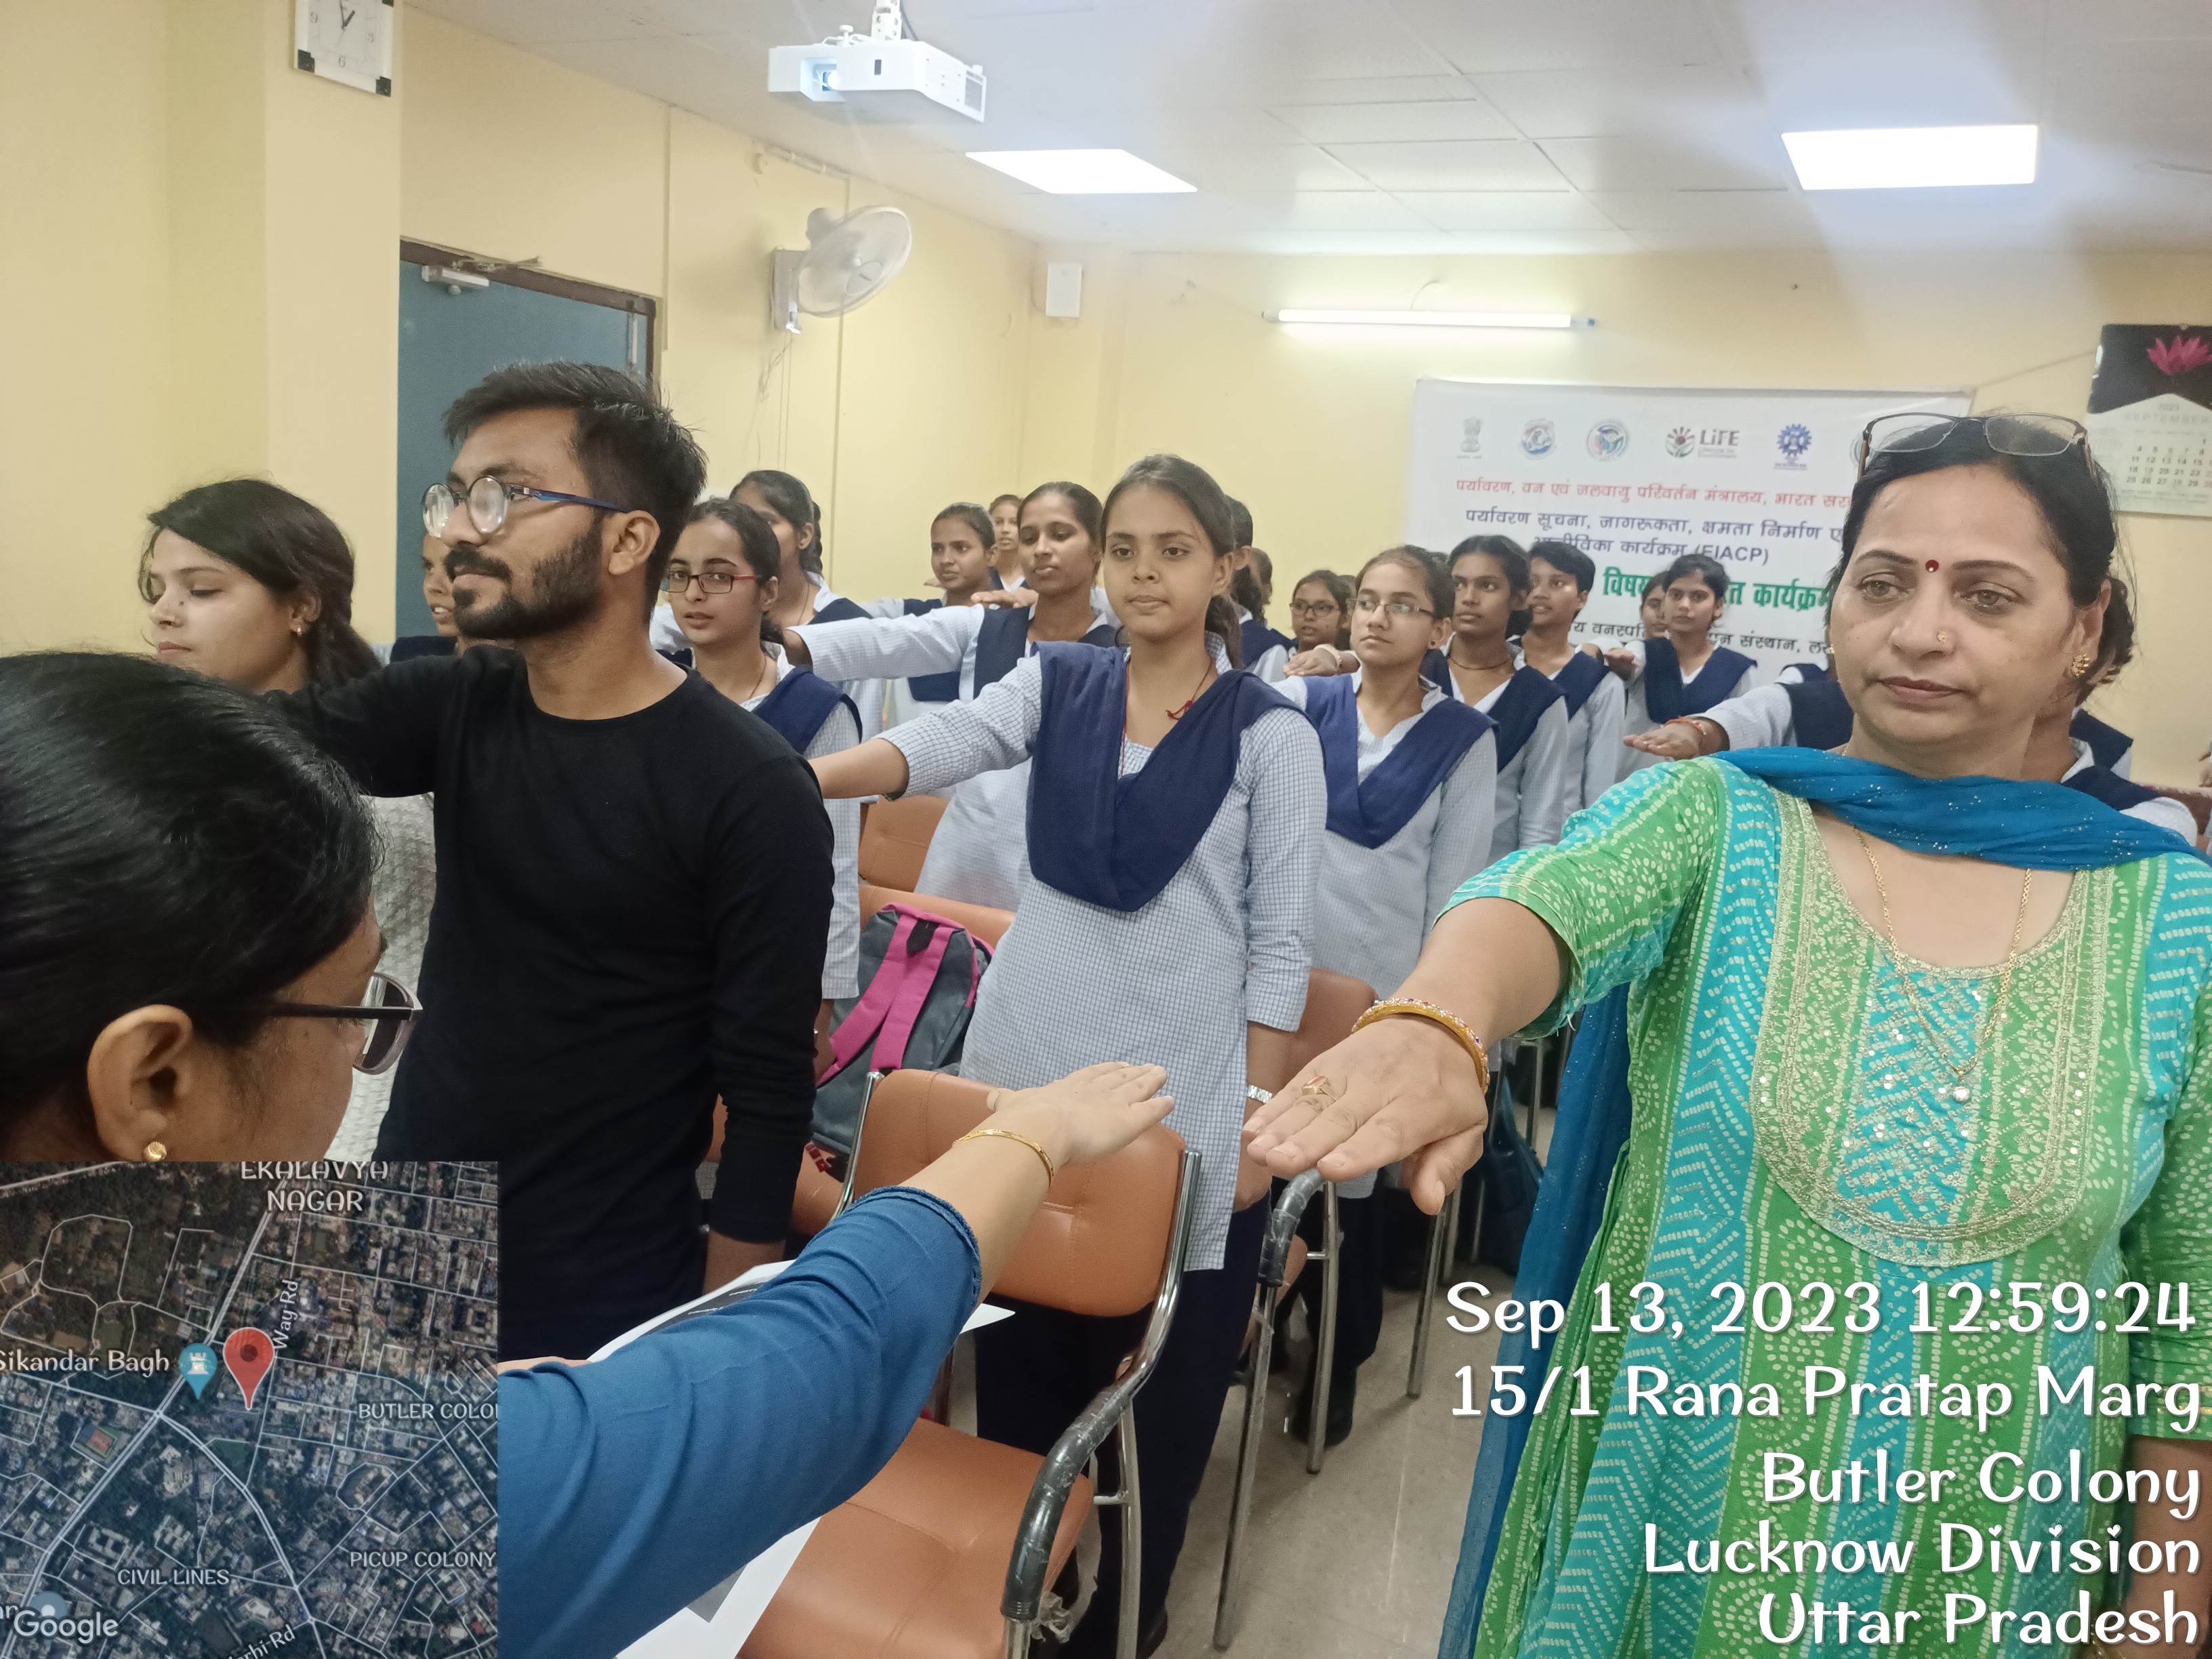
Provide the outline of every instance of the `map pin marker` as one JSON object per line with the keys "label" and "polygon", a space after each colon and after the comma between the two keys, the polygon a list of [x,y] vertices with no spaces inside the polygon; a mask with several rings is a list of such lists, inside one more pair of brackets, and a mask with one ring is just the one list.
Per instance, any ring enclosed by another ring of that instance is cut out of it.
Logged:
{"label": "map pin marker", "polygon": [[224,1348],[225,1364],[243,1391],[247,1408],[251,1408],[257,1389],[273,1364],[275,1355],[272,1341],[264,1332],[249,1327],[234,1332],[228,1338]]}
{"label": "map pin marker", "polygon": [[187,1345],[179,1352],[178,1364],[182,1378],[191,1389],[196,1399],[203,1397],[207,1386],[216,1377],[216,1351],[204,1342]]}

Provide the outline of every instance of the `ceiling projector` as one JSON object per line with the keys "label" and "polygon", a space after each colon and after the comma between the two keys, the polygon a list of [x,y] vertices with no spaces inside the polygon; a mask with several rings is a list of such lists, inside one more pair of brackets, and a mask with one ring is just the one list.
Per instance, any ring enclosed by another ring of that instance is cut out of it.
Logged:
{"label": "ceiling projector", "polygon": [[979,122],[984,119],[986,82],[981,67],[964,64],[951,54],[911,37],[903,19],[902,0],[877,0],[869,35],[859,35],[847,24],[836,37],[815,45],[775,47],[770,52],[769,91],[788,100],[841,106],[854,118],[887,122],[930,121],[952,113]]}

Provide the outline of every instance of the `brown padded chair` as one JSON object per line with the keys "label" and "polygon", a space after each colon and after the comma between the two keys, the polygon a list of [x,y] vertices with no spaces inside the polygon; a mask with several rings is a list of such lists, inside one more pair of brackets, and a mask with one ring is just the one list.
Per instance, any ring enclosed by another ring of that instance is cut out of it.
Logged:
{"label": "brown padded chair", "polygon": [[861,921],[864,927],[885,904],[901,902],[939,915],[957,923],[995,951],[1014,919],[1014,912],[863,882],[859,890]]}
{"label": "brown padded chair", "polygon": [[[1060,1173],[994,1287],[996,1294],[1091,1316],[1127,1315],[1151,1306],[1153,1314],[1139,1348],[1045,1459],[921,1420],[891,1462],[854,1498],[821,1520],[743,1650],[744,1659],[992,1659],[1027,1652],[1046,1587],[1058,1577],[1097,1497],[1084,1472],[1109,1433],[1118,1433],[1122,1468],[1134,1460],[1130,1407],[1165,1340],[1187,1254],[1198,1158],[1164,1125],[1108,1159]],[[864,1107],[853,1173],[854,1195],[906,1180],[987,1117],[985,1085],[926,1072],[897,1072],[880,1079]],[[1133,1655],[1138,1573],[1124,1573],[1119,1651]],[[1134,1502],[1118,1511],[1140,1528],[1142,1510]]]}
{"label": "brown padded chair", "polygon": [[949,803],[939,796],[915,795],[896,799],[878,800],[869,805],[858,851],[858,866],[862,881],[908,891],[914,890],[919,882],[930,842]]}

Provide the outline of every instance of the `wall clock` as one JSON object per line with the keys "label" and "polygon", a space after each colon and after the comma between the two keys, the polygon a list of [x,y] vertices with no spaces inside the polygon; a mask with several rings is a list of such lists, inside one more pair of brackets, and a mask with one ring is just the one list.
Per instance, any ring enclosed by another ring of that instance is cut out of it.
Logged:
{"label": "wall clock", "polygon": [[296,67],[378,95],[391,96],[395,9],[392,0],[295,0]]}

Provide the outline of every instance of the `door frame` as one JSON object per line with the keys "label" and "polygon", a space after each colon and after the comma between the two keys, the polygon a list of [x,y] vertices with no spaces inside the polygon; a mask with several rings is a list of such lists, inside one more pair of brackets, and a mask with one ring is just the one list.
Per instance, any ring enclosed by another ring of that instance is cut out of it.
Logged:
{"label": "door frame", "polygon": [[635,369],[658,389],[658,301],[653,296],[499,261],[454,249],[404,238],[399,244],[402,263],[447,267],[481,276],[492,282],[592,304],[629,313],[633,319],[631,337]]}

